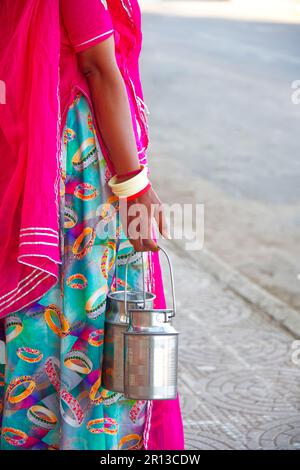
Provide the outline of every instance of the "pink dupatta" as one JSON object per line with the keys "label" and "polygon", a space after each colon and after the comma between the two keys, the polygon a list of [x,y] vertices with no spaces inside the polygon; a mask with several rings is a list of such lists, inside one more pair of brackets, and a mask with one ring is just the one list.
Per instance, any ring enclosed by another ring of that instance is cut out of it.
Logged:
{"label": "pink dupatta", "polygon": [[[57,282],[59,266],[61,259],[59,236],[59,163],[61,128],[59,89],[59,55],[60,51],[59,0],[0,0],[0,79],[6,83],[6,104],[0,104],[0,153],[3,163],[0,175],[0,222],[1,244],[0,273],[0,318],[27,306],[40,298]],[[137,0],[107,0],[115,31],[116,57],[126,85],[140,160],[145,164],[148,142],[148,126],[138,64],[142,41],[140,8]],[[176,400],[149,402],[148,415],[144,438],[145,448],[150,450],[175,449],[184,449],[183,430],[178,396]],[[158,254],[149,254],[152,286],[157,296],[156,307],[164,307],[165,301]]]}
{"label": "pink dupatta", "polygon": [[58,266],[61,261],[59,246],[58,215],[58,185],[59,179],[58,166],[60,131],[58,85],[59,81],[59,50],[60,46],[59,15],[59,2],[48,0],[1,0],[0,5],[0,78],[6,85],[6,104],[0,104],[0,153],[3,164],[0,174],[0,222],[1,244],[0,273],[0,318],[24,307],[38,299],[58,281]]}

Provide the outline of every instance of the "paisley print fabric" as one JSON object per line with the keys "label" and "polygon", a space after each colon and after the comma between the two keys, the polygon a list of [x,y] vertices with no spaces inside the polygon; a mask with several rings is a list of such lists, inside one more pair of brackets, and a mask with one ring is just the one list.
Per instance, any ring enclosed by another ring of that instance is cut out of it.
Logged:
{"label": "paisley print fabric", "polygon": [[[78,91],[69,110],[62,136],[60,218],[60,237],[63,262],[60,269],[60,281],[41,298],[29,307],[11,314],[1,321],[2,335],[5,346],[5,364],[1,364],[0,387],[0,416],[2,420],[1,450],[70,449],[75,450],[140,449],[143,445],[143,435],[147,414],[147,402],[129,400],[119,393],[114,393],[103,388],[101,384],[103,353],[105,310],[108,291],[123,288],[125,261],[132,249],[123,232],[118,216],[117,202],[107,184],[110,174],[98,143],[88,103],[84,95]],[[141,257],[134,255],[130,261],[128,275],[129,288],[141,288]],[[107,228],[113,218],[117,221],[116,226],[117,238]]]}

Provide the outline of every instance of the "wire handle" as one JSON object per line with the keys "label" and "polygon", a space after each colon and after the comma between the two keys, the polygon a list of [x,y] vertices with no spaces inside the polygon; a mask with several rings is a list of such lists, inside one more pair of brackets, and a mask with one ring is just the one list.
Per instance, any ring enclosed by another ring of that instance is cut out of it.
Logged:
{"label": "wire handle", "polygon": [[[176,305],[175,290],[175,286],[174,279],[173,270],[170,258],[166,250],[160,246],[159,247],[159,248],[164,254],[167,260],[169,268],[170,278],[171,283],[172,301],[172,306],[173,306],[172,310],[173,314],[168,317],[170,318],[175,317],[176,313]],[[169,309],[165,309],[166,313],[167,313],[171,310]]]}
{"label": "wire handle", "polygon": [[[165,314],[166,321],[176,315],[176,305],[175,290],[173,270],[170,258],[166,250],[159,245],[159,249],[163,252],[167,260],[169,268],[170,279],[171,283],[172,301],[172,309],[164,308],[166,309],[154,309],[158,311]],[[128,309],[127,294],[128,290],[127,289],[128,267],[128,263],[130,258],[135,251],[133,250],[128,257],[126,261],[125,271],[124,300],[125,306],[124,304],[125,315],[128,319]],[[145,309],[146,304],[145,291],[145,282],[144,267],[143,252],[141,252],[142,264],[143,288],[143,305],[142,309]],[[172,313],[171,316],[167,314]]]}
{"label": "wire handle", "polygon": [[[133,250],[129,255],[126,261],[125,269],[124,290],[124,303],[125,317],[129,318],[128,317],[128,313],[127,306],[128,305],[127,298],[127,294],[128,290],[127,289],[128,269],[128,262],[132,255],[132,254],[136,252]],[[141,252],[142,270],[142,277],[143,283],[142,281],[143,287],[143,307],[141,308],[145,309],[146,303],[145,285],[145,281],[144,266],[143,252]]]}

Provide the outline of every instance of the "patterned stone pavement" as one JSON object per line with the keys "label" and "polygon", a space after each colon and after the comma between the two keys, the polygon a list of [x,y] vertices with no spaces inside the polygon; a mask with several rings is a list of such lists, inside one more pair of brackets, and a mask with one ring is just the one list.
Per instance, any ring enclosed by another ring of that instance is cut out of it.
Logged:
{"label": "patterned stone pavement", "polygon": [[258,311],[200,268],[198,262],[184,255],[176,246],[170,252],[170,244],[165,248],[169,249],[174,269],[178,312],[174,324],[180,332],[180,352],[179,389],[185,427],[186,445],[187,449],[300,449],[300,367],[292,362],[292,344],[295,338],[262,312]]}

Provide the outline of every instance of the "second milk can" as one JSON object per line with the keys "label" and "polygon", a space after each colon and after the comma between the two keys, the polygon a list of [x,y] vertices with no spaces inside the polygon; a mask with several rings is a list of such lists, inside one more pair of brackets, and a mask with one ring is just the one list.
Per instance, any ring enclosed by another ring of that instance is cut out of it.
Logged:
{"label": "second milk can", "polygon": [[165,250],[160,247],[160,250],[166,255],[170,271],[173,305],[172,309],[155,309],[152,307],[138,308],[129,304],[128,294],[126,290],[127,282],[127,265],[125,272],[125,311],[129,318],[129,326],[124,333],[125,341],[124,376],[124,393],[125,397],[138,400],[175,399],[177,394],[178,341],[178,333],[172,325],[171,320],[175,315],[175,298],[173,274],[170,260]]}
{"label": "second milk can", "polygon": [[[124,389],[124,332],[128,329],[129,323],[129,317],[125,310],[125,290],[117,290],[108,294],[106,314],[105,315],[105,332],[104,343],[103,366],[102,365],[103,374],[102,381],[104,388],[113,391],[123,393]],[[131,290],[127,292],[127,306],[134,309],[147,308],[152,306],[155,295],[149,292],[146,292],[144,287],[143,291]],[[143,286],[144,286],[144,271],[143,256],[141,252],[143,280]],[[126,268],[127,270],[129,260],[134,252],[131,252],[127,259]],[[116,279],[118,277],[116,272]]]}

